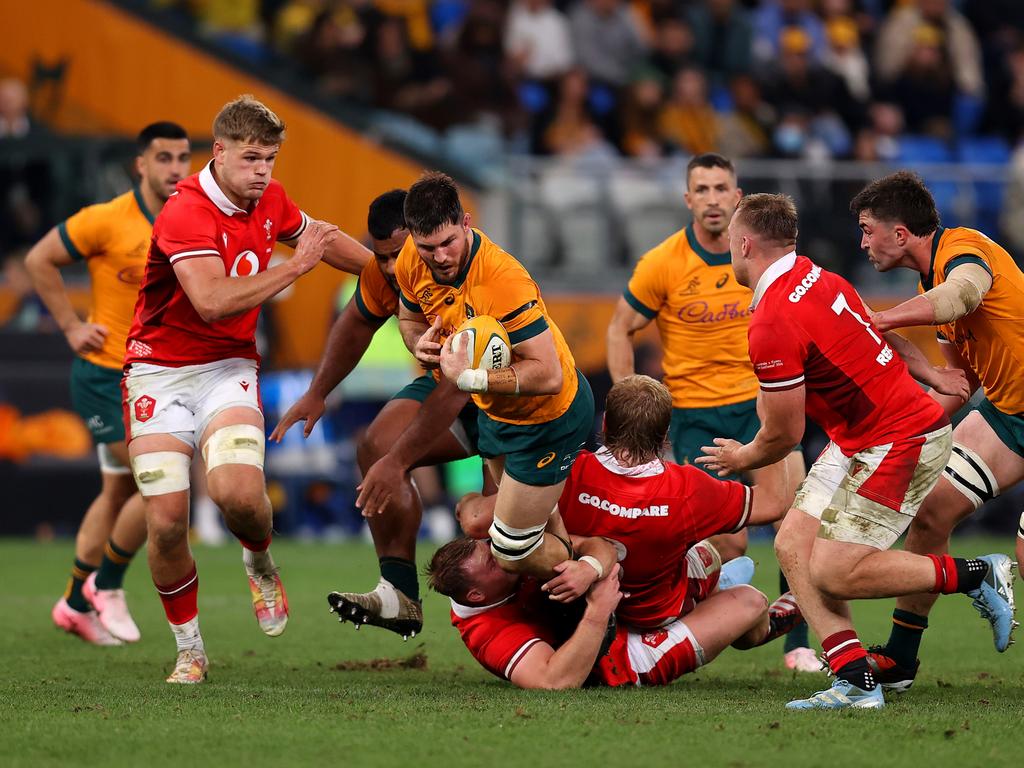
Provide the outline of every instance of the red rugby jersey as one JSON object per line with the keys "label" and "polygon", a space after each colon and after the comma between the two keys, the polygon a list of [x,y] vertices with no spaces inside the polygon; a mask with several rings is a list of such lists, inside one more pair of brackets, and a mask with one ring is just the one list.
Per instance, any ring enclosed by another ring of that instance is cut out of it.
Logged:
{"label": "red rugby jersey", "polygon": [[694,467],[659,461],[628,469],[620,467],[605,448],[596,454],[584,451],[579,454],[559,501],[559,510],[569,534],[584,536],[600,536],[612,540],[618,550],[622,573],[619,578],[624,596],[615,612],[621,623],[642,629],[659,627],[679,616],[688,591],[686,552],[696,543],[715,534],[734,532],[747,525],[754,491],[737,482],[718,480]]}
{"label": "red rugby jersey", "polygon": [[911,377],[906,366],[870,321],[868,313],[855,289],[845,279],[792,252],[775,263],[763,275],[755,290],[752,319],[748,331],[749,353],[762,390],[770,392],[806,386],[806,412],[847,455],[902,439],[924,434],[949,423],[942,409]]}
{"label": "red rugby jersey", "polygon": [[200,172],[182,181],[155,221],[146,269],[128,339],[125,363],[142,362],[174,367],[207,363],[230,358],[259,359],[254,338],[259,307],[209,324],[201,318],[180,285],[172,265],[193,258],[220,258],[227,276],[247,276],[266,270],[276,242],[297,237],[304,230],[308,218],[288,197],[281,183],[271,180],[263,195],[248,212],[234,205],[221,190],[212,173],[212,161]]}

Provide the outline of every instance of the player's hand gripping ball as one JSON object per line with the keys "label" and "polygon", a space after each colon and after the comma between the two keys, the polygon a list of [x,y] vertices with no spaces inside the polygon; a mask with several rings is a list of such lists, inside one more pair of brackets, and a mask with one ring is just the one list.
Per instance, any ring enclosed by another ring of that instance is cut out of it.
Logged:
{"label": "player's hand gripping ball", "polygon": [[511,344],[507,333],[503,327],[495,318],[485,315],[479,315],[463,322],[452,338],[452,350],[466,349],[468,353],[468,367],[479,369],[498,369],[508,367],[511,362]]}

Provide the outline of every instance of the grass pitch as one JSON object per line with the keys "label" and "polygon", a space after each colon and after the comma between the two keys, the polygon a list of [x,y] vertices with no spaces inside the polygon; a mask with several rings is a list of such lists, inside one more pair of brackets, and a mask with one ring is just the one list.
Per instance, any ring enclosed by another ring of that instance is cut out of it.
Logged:
{"label": "grass pitch", "polygon": [[[392,633],[337,624],[324,599],[330,589],[367,590],[377,581],[376,561],[368,544],[273,544],[289,596],[292,618],[283,637],[266,638],[255,625],[238,547],[199,549],[200,619],[211,663],[209,683],[192,688],[172,687],[162,682],[174,660],[174,644],[142,558],[128,572],[129,600],[144,639],[124,648],[94,648],[53,628],[48,613],[61,590],[73,556],[71,542],[48,544],[0,540],[6,588],[0,595],[0,614],[7,619],[0,641],[0,764],[7,766],[216,765],[493,766],[643,765],[648,766],[807,766],[846,765],[1019,766],[1024,764],[1024,645],[996,654],[989,630],[962,595],[941,598],[923,647],[924,667],[913,690],[878,712],[784,712],[785,701],[827,686],[825,676],[795,675],[781,667],[781,644],[742,653],[730,649],[708,667],[663,689],[520,692],[478,668],[449,625],[445,599],[428,594],[424,634],[406,643]],[[856,625],[866,643],[887,637],[891,600],[855,604]],[[760,543],[750,553],[760,563],[756,585],[773,597],[777,573],[770,547]],[[1008,551],[1013,542],[970,539],[958,543],[957,555]]]}

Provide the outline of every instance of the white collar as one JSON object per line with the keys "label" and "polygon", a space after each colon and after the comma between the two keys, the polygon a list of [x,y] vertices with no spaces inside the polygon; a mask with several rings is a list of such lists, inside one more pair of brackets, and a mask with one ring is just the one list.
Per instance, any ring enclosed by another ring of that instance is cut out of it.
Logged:
{"label": "white collar", "polygon": [[461,604],[450,598],[451,606],[451,610],[459,617],[465,619],[470,618],[507,603],[515,597],[516,591],[498,602],[483,606],[468,606]]}
{"label": "white collar", "polygon": [[594,454],[598,461],[609,471],[619,475],[631,477],[652,477],[664,473],[665,469],[663,462],[658,457],[645,464],[629,467],[621,465],[611,452],[606,447],[602,447]]}
{"label": "white collar", "polygon": [[770,265],[764,272],[756,285],[750,308],[755,309],[769,287],[778,279],[783,275],[794,268],[797,257],[795,250],[788,253]]}
{"label": "white collar", "polygon": [[202,189],[207,196],[225,215],[230,216],[236,213],[247,213],[247,211],[234,204],[224,193],[218,184],[212,172],[213,159],[199,172],[199,182]]}

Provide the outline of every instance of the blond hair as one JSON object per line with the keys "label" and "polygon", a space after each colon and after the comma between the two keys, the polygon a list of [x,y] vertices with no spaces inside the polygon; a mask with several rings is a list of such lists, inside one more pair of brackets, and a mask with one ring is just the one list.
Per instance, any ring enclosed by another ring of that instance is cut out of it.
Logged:
{"label": "blond hair", "polygon": [[645,463],[659,457],[665,445],[672,413],[672,397],[664,384],[644,375],[632,375],[621,380],[612,387],[606,399],[604,444],[620,463],[633,466]]}
{"label": "blond hair", "polygon": [[274,112],[250,94],[244,94],[224,105],[214,120],[212,129],[214,138],[245,142],[253,142],[266,146],[278,145],[284,140],[285,124]]}
{"label": "blond hair", "polygon": [[796,207],[792,198],[783,194],[758,193],[743,196],[734,214],[734,219],[746,226],[754,233],[766,241],[781,245],[795,245],[798,233],[798,219]]}

